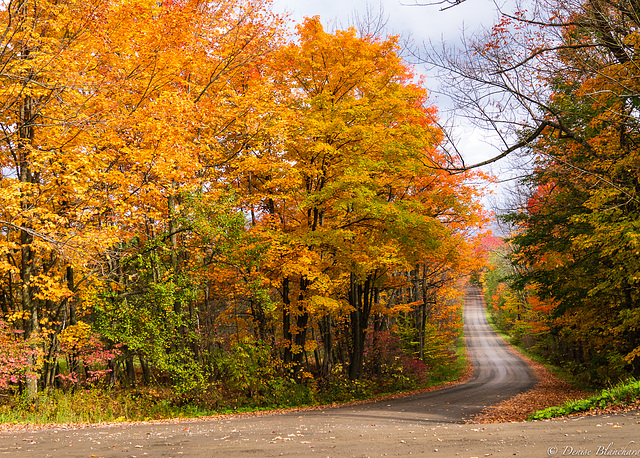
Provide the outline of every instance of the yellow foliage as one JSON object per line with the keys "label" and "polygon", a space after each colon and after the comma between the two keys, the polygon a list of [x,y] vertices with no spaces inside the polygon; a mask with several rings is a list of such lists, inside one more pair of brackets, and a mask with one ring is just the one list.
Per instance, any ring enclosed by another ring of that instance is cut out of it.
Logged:
{"label": "yellow foliage", "polygon": [[327,313],[336,313],[342,309],[346,309],[350,308],[350,306],[335,299],[330,297],[317,295],[312,295],[308,300],[308,308],[310,312],[314,314]]}
{"label": "yellow foliage", "polygon": [[397,304],[389,308],[388,312],[390,316],[396,316],[402,313],[408,313],[414,311],[416,307],[422,304],[422,301],[417,301],[417,302]]}
{"label": "yellow foliage", "polygon": [[12,313],[11,313],[5,317],[5,320],[9,323],[13,323],[19,320],[24,320],[28,319],[30,315],[30,311],[17,311]]}
{"label": "yellow foliage", "polygon": [[91,334],[91,326],[83,322],[79,322],[75,325],[69,326],[62,330],[59,336],[60,342],[71,347],[76,346],[80,346],[88,341]]}
{"label": "yellow foliage", "polygon": [[314,340],[308,340],[305,342],[304,349],[306,351],[314,351],[317,347],[318,346],[316,341]]}

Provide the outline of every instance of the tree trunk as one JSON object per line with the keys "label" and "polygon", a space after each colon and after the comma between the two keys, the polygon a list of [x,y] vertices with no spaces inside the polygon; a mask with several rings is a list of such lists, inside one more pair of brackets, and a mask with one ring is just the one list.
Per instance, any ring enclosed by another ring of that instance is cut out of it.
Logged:
{"label": "tree trunk", "polygon": [[129,385],[131,389],[136,387],[136,380],[134,363],[133,359],[133,355],[129,355],[125,360],[125,367],[127,379]]}
{"label": "tree trunk", "polygon": [[349,371],[349,376],[351,380],[356,380],[360,379],[363,371],[364,359],[364,353],[366,333],[370,312],[373,303],[372,284],[376,274],[370,274],[364,283],[357,281],[357,277],[352,273],[350,277],[350,283],[349,300],[350,304],[354,309],[351,313],[351,338],[352,342]]}
{"label": "tree trunk", "polygon": [[303,302],[306,290],[308,287],[310,282],[303,277],[300,277],[300,288],[298,298],[298,304],[296,308],[296,332],[294,335],[294,342],[298,351],[294,355],[293,361],[297,370],[302,369],[305,353],[306,339],[308,323],[310,317],[307,309],[300,306]]}
{"label": "tree trunk", "polygon": [[321,373],[324,380],[329,380],[331,377],[333,362],[333,344],[331,324],[332,319],[330,314],[327,314],[320,320],[319,325],[324,353],[322,360]]}
{"label": "tree trunk", "polygon": [[304,356],[304,349],[306,342],[306,335],[309,318],[309,314],[307,310],[300,307],[301,302],[304,296],[304,292],[309,282],[303,278],[300,279],[300,290],[298,298],[298,303],[295,307],[291,304],[290,295],[290,281],[288,277],[283,280],[283,337],[285,341],[284,358],[283,358],[285,365],[292,364],[295,373],[303,366]]}
{"label": "tree trunk", "polygon": [[287,277],[283,279],[282,286],[283,310],[283,340],[285,343],[283,361],[285,367],[292,362],[291,344],[292,336],[290,329],[291,321],[291,302],[290,304],[289,278]]}
{"label": "tree trunk", "polygon": [[142,371],[143,377],[143,378],[145,385],[148,386],[151,384],[151,373],[146,359],[143,355],[139,354],[138,355]]}
{"label": "tree trunk", "polygon": [[[33,270],[34,254],[32,249],[33,237],[26,227],[20,231],[20,252],[21,256],[20,275],[22,290],[22,309],[27,315],[24,325],[25,339],[33,342],[30,348],[30,353],[27,359],[26,393],[29,399],[33,399],[37,396],[38,381],[35,370],[37,363],[36,351],[37,347],[36,341],[39,333],[38,310],[32,296],[32,287],[31,283]],[[19,179],[22,184],[21,197],[21,208],[26,212],[30,207],[32,194],[31,185],[34,180],[30,167],[29,146],[33,141],[34,132],[33,127],[33,98],[25,97],[22,103],[20,111],[20,123],[18,148],[19,160]]]}

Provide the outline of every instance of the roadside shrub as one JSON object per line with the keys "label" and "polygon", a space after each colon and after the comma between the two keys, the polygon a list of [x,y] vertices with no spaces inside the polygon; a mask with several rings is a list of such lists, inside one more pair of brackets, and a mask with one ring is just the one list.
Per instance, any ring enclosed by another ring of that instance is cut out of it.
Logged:
{"label": "roadside shrub", "polygon": [[40,366],[32,367],[29,366],[29,359],[35,359],[41,363],[42,352],[39,346],[35,345],[34,342],[25,341],[22,336],[22,331],[14,330],[9,324],[4,321],[0,320],[0,346],[2,350],[0,352],[0,389],[5,390],[13,386],[26,382],[26,378],[38,378],[40,374],[36,373]]}
{"label": "roadside shrub", "polygon": [[232,344],[230,349],[226,351],[221,349],[214,358],[217,375],[218,379],[228,393],[230,398],[236,400],[235,404],[258,407],[275,406],[279,407],[311,404],[315,401],[316,387],[312,375],[305,372],[298,374],[298,381],[289,370],[280,370],[277,360],[271,354],[271,345],[261,341],[248,337]]}
{"label": "roadside shrub", "polygon": [[73,386],[77,386],[97,383],[106,377],[113,370],[107,367],[109,362],[120,354],[119,348],[108,349],[104,343],[100,340],[99,336],[92,331],[91,326],[83,322],[79,322],[75,325],[69,326],[62,331],[59,336],[61,353],[67,358],[68,373],[58,374],[57,377],[65,390]]}
{"label": "roadside shrub", "polygon": [[378,332],[372,331],[367,334],[365,345],[365,373],[380,384],[381,391],[393,391],[416,388],[427,384],[429,378],[427,365],[423,361],[408,353],[403,348],[401,340],[398,336],[388,332]]}
{"label": "roadside shrub", "polygon": [[373,380],[365,378],[360,380],[350,380],[344,367],[340,364],[335,364],[332,369],[331,377],[329,381],[325,381],[321,388],[319,395],[323,404],[338,402],[346,402],[370,398],[381,391]]}

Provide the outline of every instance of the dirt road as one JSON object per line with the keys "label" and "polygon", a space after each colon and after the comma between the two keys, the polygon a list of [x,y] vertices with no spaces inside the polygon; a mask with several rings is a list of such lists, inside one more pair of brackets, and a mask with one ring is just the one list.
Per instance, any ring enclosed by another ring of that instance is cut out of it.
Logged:
{"label": "dirt road", "polygon": [[357,406],[269,415],[232,417],[220,419],[166,423],[105,426],[79,429],[51,429],[27,432],[5,432],[0,434],[0,455],[34,457],[58,456],[161,457],[314,456],[440,456],[444,457],[515,456],[640,456],[640,416],[633,414],[581,418],[546,422],[479,425],[465,425],[460,422],[485,408],[531,387],[535,382],[526,364],[508,350],[486,323],[478,290],[471,289],[466,292],[465,329],[470,355],[475,365],[474,375],[468,383],[429,393]]}

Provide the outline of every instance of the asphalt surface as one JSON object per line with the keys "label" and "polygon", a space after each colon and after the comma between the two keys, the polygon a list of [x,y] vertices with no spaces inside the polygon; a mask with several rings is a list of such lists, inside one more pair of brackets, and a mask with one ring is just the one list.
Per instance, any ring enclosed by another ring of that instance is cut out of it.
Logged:
{"label": "asphalt surface", "polygon": [[640,417],[634,413],[544,422],[479,425],[462,424],[464,420],[487,407],[530,388],[535,384],[531,371],[523,361],[508,350],[486,323],[478,290],[471,288],[467,292],[464,316],[467,344],[475,369],[470,382],[442,390],[362,405],[321,410],[162,423],[126,424],[85,428],[56,428],[34,431],[0,433],[0,455],[26,457],[93,457],[162,457],[315,456],[452,456],[478,457],[483,456],[640,456]]}

